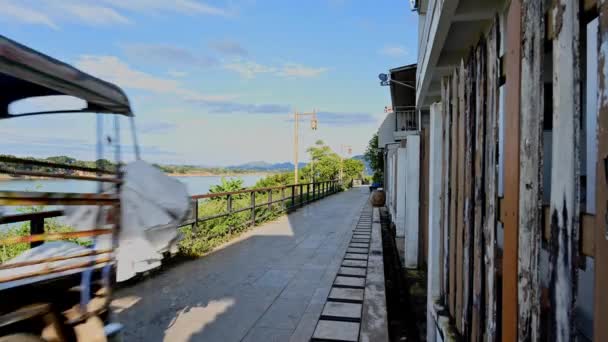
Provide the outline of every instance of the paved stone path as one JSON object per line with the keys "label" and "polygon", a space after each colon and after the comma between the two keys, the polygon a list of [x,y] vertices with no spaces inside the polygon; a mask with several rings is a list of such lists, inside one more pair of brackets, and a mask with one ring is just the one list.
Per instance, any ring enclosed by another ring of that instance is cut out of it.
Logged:
{"label": "paved stone path", "polygon": [[125,325],[123,340],[129,341],[309,341],[351,238],[353,228],[359,218],[360,210],[370,194],[362,189],[354,189],[316,202],[276,221],[257,227],[208,256],[201,259],[180,264],[132,286],[118,291],[113,306],[120,322]]}

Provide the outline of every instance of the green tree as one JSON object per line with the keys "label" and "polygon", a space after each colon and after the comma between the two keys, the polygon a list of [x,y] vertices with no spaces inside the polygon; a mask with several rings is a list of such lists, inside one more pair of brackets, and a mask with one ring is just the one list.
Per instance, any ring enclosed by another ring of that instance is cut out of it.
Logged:
{"label": "green tree", "polygon": [[307,149],[307,151],[311,157],[311,162],[302,169],[301,176],[303,181],[316,181],[314,182],[334,180],[338,178],[340,167],[340,156],[335,152],[321,140],[317,140],[315,144]]}
{"label": "green tree", "polygon": [[379,140],[377,132],[370,140],[367,147],[366,151],[364,155],[370,166],[373,171],[373,181],[379,183],[383,182],[384,163],[384,159],[381,151],[379,147]]}
{"label": "green tree", "polygon": [[294,180],[294,172],[285,172],[283,173],[273,174],[265,177],[257,181],[254,188],[263,188],[279,186],[283,186],[293,184]]}
{"label": "green tree", "polygon": [[[221,184],[211,186],[208,193],[218,193],[233,192],[238,191],[244,189],[244,180],[240,178],[231,178],[221,177]],[[244,196],[241,194],[231,196],[235,200],[239,199]],[[218,197],[212,200],[224,200],[224,198]]]}
{"label": "green tree", "polygon": [[346,159],[343,163],[343,180],[344,184],[349,184],[355,179],[363,179],[364,175],[363,175],[365,167],[364,163],[362,161],[354,159]]}

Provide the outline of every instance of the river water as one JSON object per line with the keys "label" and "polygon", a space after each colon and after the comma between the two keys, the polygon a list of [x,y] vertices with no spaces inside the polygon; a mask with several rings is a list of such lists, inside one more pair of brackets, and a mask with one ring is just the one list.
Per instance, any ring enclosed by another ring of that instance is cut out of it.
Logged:
{"label": "river water", "polygon": [[[83,193],[92,192],[96,192],[98,182],[74,180],[50,179],[35,179],[33,180],[0,180],[0,191],[28,191],[51,192]],[[174,177],[186,185],[188,191],[191,195],[195,195],[208,193],[210,187],[221,183],[221,176],[190,176],[186,177]],[[244,182],[245,187],[253,186],[260,179],[264,177],[260,175],[244,175],[236,177],[225,177],[228,178],[241,178]],[[6,214],[15,212],[15,207],[0,208],[0,212]]]}
{"label": "river water", "polygon": [[[53,192],[65,192],[78,193],[95,192],[97,188],[97,183],[89,181],[52,179],[36,179],[32,180],[0,180],[0,191],[30,191]],[[193,195],[204,194],[208,192],[211,186],[221,184],[221,176],[191,176],[187,177],[174,177],[186,185],[190,194]],[[243,179],[245,187],[253,186],[257,181],[263,177],[259,175],[245,175],[236,177],[225,177],[228,178],[239,178]]]}

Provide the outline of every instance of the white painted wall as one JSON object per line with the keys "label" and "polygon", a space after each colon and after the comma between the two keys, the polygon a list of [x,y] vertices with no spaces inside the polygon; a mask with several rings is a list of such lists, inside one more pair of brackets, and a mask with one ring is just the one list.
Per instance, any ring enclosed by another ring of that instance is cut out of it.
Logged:
{"label": "white painted wall", "polygon": [[386,190],[385,188],[386,195],[387,207],[392,218],[394,219],[396,215],[395,208],[395,201],[396,197],[395,190],[398,183],[396,178],[395,171],[397,160],[396,156],[397,150],[397,145],[388,145],[387,148],[388,149],[387,156],[388,165],[387,166],[385,178],[386,182]]}
{"label": "white painted wall", "polygon": [[440,236],[441,232],[440,221],[440,217],[442,210],[441,196],[442,178],[442,127],[443,123],[441,109],[441,103],[433,103],[430,108],[430,132],[429,181],[428,242],[427,291],[427,341],[436,341],[436,329],[434,319],[432,313],[434,309],[434,304],[440,295],[440,273],[441,269],[440,254]]}
{"label": "white painted wall", "polygon": [[396,215],[394,219],[394,222],[396,226],[396,237],[401,238],[405,237],[406,223],[406,199],[407,183],[406,179],[407,157],[407,149],[403,147],[397,148],[397,188],[395,189],[396,197],[395,208],[396,206]]}
{"label": "white painted wall", "polygon": [[417,268],[418,264],[418,249],[419,227],[419,201],[420,193],[419,189],[420,171],[420,135],[412,135],[407,138],[407,143],[405,185],[406,191],[405,230],[405,268]]}
{"label": "white painted wall", "polygon": [[392,163],[392,155],[390,149],[387,149],[386,155],[385,168],[384,183],[385,189],[384,187],[385,195],[386,206],[388,209],[390,214],[392,215],[391,208],[391,187],[392,179],[391,175]]}
{"label": "white painted wall", "polygon": [[380,126],[378,130],[378,141],[379,147],[387,148],[386,147],[387,144],[390,144],[395,142],[393,134],[396,130],[396,126],[395,115],[394,113],[390,113],[386,115],[384,120]]}

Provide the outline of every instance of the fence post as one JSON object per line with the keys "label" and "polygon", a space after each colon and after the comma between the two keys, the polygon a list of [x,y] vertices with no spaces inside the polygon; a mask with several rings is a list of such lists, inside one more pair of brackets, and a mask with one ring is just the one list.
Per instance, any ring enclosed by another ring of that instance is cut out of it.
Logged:
{"label": "fence post", "polygon": [[272,190],[269,190],[268,197],[268,209],[270,213],[272,210]]}
{"label": "fence post", "polygon": [[[232,212],[233,211],[232,206],[232,195],[228,194],[230,195],[227,195],[227,207],[228,217],[231,218]],[[232,230],[233,228],[230,224],[229,226],[229,234],[232,234]]]}
{"label": "fence post", "polygon": [[306,184],[306,203],[309,203],[310,201],[310,184]]}
{"label": "fence post", "polygon": [[300,207],[304,206],[303,205],[304,196],[303,193],[303,186],[301,183],[299,186],[299,195],[300,193],[299,198],[300,196],[299,203]]}
{"label": "fence post", "polygon": [[255,226],[256,221],[255,220],[255,191],[252,191],[251,194],[251,216],[252,226]]}
{"label": "fence post", "polygon": [[282,187],[281,190],[281,208],[284,210],[286,210],[285,201],[285,187]]}
{"label": "fence post", "polygon": [[294,185],[292,185],[291,188],[291,206],[290,208],[292,209],[295,208],[295,192],[296,186]]}
{"label": "fence post", "polygon": [[194,222],[192,223],[192,227],[193,229],[198,226],[198,221],[199,217],[198,210],[198,200],[199,199],[195,198],[192,204],[194,213]]}
{"label": "fence post", "polygon": [[[30,234],[33,235],[43,234],[45,233],[44,226],[44,218],[42,217],[34,217],[30,222]],[[31,248],[41,245],[44,241],[40,241],[36,242],[31,242],[30,245]]]}

